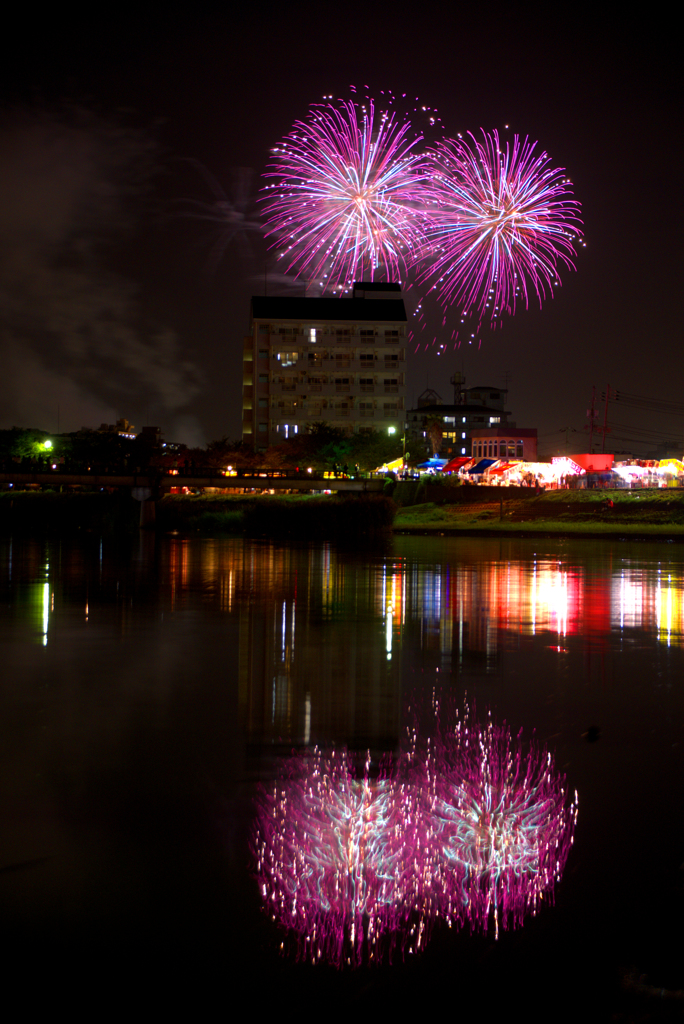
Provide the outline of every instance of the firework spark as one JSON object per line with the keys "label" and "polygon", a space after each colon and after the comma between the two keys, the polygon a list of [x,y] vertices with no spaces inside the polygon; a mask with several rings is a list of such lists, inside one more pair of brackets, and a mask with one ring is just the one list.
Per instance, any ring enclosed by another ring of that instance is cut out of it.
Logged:
{"label": "firework spark", "polygon": [[314,106],[306,122],[299,122],[276,150],[266,176],[277,180],[267,187],[264,212],[268,222],[267,234],[275,236],[280,258],[287,262],[287,270],[319,283],[324,290],[339,290],[360,278],[372,279],[383,273],[388,280],[401,281],[418,248],[425,240],[419,190],[427,178],[427,164],[414,150],[422,137],[409,138],[410,122],[401,122],[394,112],[376,112],[372,99],[367,105],[354,102]]}
{"label": "firework spark", "polygon": [[527,308],[534,293],[540,305],[560,283],[558,265],[574,270],[575,245],[582,235],[579,202],[572,197],[571,185],[563,169],[553,167],[547,153],[535,154],[535,144],[516,136],[511,146],[508,142],[503,149],[497,132],[482,132],[482,142],[470,133],[470,142],[460,139],[439,141],[429,154],[434,168],[427,192],[431,209],[429,239],[422,251],[421,282],[431,281],[444,306],[458,304],[466,314],[495,321],[503,313],[513,314],[521,298]]}
{"label": "firework spark", "polygon": [[264,903],[274,919],[294,937],[300,958],[355,966],[381,958],[385,952],[391,957],[396,944],[413,950],[420,949],[425,931],[420,920],[412,920],[428,871],[427,851],[421,847],[417,792],[389,778],[371,779],[367,761],[363,778],[356,780],[350,756],[343,751],[327,758],[317,751],[313,756],[291,761],[271,792],[263,792],[257,826],[257,870]]}

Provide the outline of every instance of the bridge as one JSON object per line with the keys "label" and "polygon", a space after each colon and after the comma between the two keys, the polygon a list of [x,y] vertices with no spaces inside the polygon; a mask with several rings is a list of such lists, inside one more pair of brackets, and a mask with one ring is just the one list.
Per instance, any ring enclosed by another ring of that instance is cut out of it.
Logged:
{"label": "bridge", "polygon": [[385,478],[376,476],[372,478],[325,477],[321,474],[297,473],[288,474],[283,472],[267,470],[228,476],[221,474],[192,474],[178,475],[159,472],[134,474],[76,473],[54,470],[34,472],[0,472],[0,484],[4,489],[11,487],[21,490],[29,486],[48,487],[52,489],[66,487],[85,487],[93,489],[114,488],[130,488],[135,497],[144,500],[138,492],[148,490],[158,496],[174,488],[189,488],[195,490],[218,489],[326,491],[382,493]]}
{"label": "bridge", "polygon": [[140,502],[140,527],[153,526],[156,516],[156,500],[173,488],[187,488],[199,491],[209,489],[227,489],[247,491],[327,491],[369,493],[382,493],[385,480],[381,477],[370,478],[326,477],[320,474],[298,473],[290,474],[267,470],[228,476],[219,473],[180,475],[158,472],[134,474],[100,473],[76,473],[54,470],[34,472],[0,471],[0,488],[22,490],[30,486],[54,489],[81,487],[97,490],[114,488],[129,489],[133,497]]}

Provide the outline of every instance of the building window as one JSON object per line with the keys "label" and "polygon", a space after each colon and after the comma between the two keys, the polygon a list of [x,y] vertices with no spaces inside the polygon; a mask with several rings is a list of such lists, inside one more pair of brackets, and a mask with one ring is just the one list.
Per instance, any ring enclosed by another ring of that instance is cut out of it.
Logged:
{"label": "building window", "polygon": [[296,351],[282,351],[277,354],[277,358],[283,367],[291,366],[296,364],[298,359],[299,353]]}
{"label": "building window", "polygon": [[267,374],[259,374],[258,379],[258,383],[263,384],[267,384],[269,381],[269,375]]}

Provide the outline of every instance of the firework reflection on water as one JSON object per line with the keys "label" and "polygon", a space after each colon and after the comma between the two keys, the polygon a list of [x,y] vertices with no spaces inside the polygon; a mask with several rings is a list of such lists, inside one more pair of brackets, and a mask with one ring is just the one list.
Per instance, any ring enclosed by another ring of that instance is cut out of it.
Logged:
{"label": "firework reflection on water", "polygon": [[526,915],[535,915],[544,896],[552,902],[555,883],[559,882],[573,839],[577,815],[577,793],[568,807],[562,778],[554,770],[551,754],[531,744],[524,753],[520,735],[514,740],[508,728],[495,724],[490,716],[483,727],[469,722],[467,714],[441,741],[441,747],[435,755],[429,818],[432,833],[435,901],[441,915],[451,924],[469,924],[472,929],[486,931],[493,920],[496,938],[500,929],[521,926]]}
{"label": "firework reflection on water", "polygon": [[282,775],[270,791],[262,791],[258,815],[257,862],[262,898],[272,917],[292,935],[300,958],[355,966],[387,955],[391,959],[396,945],[416,952],[423,943],[424,924],[421,919],[422,893],[429,881],[429,851],[423,842],[419,790],[388,776],[371,779],[368,759],[361,778],[356,779],[350,755],[345,750],[326,757],[317,750],[311,755],[295,756],[284,764]]}
{"label": "firework reflection on water", "polygon": [[467,707],[464,715],[443,730],[436,715],[434,735],[422,741],[419,728],[412,731],[406,751],[373,779],[369,758],[357,779],[349,752],[297,754],[283,763],[279,779],[260,795],[255,840],[258,879],[265,908],[291,938],[301,959],[356,966],[423,949],[437,920],[482,931],[519,927],[527,915],[536,913],[543,898],[552,903],[555,884],[559,882],[572,843],[577,816],[577,797],[567,806],[564,779],[555,772],[551,755],[533,745],[524,753],[520,736],[513,740],[509,730],[488,718],[483,727],[471,721]]}

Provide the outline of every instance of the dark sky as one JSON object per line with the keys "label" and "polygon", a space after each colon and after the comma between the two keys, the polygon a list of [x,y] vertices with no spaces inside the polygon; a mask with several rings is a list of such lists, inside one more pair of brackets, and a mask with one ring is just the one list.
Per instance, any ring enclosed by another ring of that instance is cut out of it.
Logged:
{"label": "dark sky", "polygon": [[[44,16],[27,7],[0,75],[3,105],[0,127],[0,347],[0,424],[69,430],[126,415],[134,424],[159,423],[168,439],[197,443],[240,432],[241,350],[252,294],[286,287],[259,230],[257,197],[270,148],[326,93],[348,98],[350,84],[411,94],[439,110],[447,134],[504,127],[529,136],[569,173],[582,206],[587,247],[579,252],[576,273],[561,273],[563,287],[540,309],[521,310],[475,344],[438,354],[432,338],[449,342],[435,315],[409,363],[409,405],[427,385],[450,401],[449,376],[462,369],[469,384],[509,385],[509,407],[519,426],[538,426],[542,452],[565,443],[566,427],[580,432],[574,450],[587,448],[583,431],[593,386],[677,402],[682,399],[682,354],[678,284],[682,230],[677,187],[681,164],[681,87],[673,26],[644,19],[643,6],[632,16],[616,6],[451,4],[446,15],[441,4],[252,4],[240,15],[226,13],[228,5],[167,6],[159,16],[114,6],[83,17],[62,9]],[[682,440],[684,420],[623,408],[609,417],[631,426],[609,438],[607,450],[630,447],[617,436],[636,437],[635,428]],[[226,224],[226,202],[243,220]]]}

